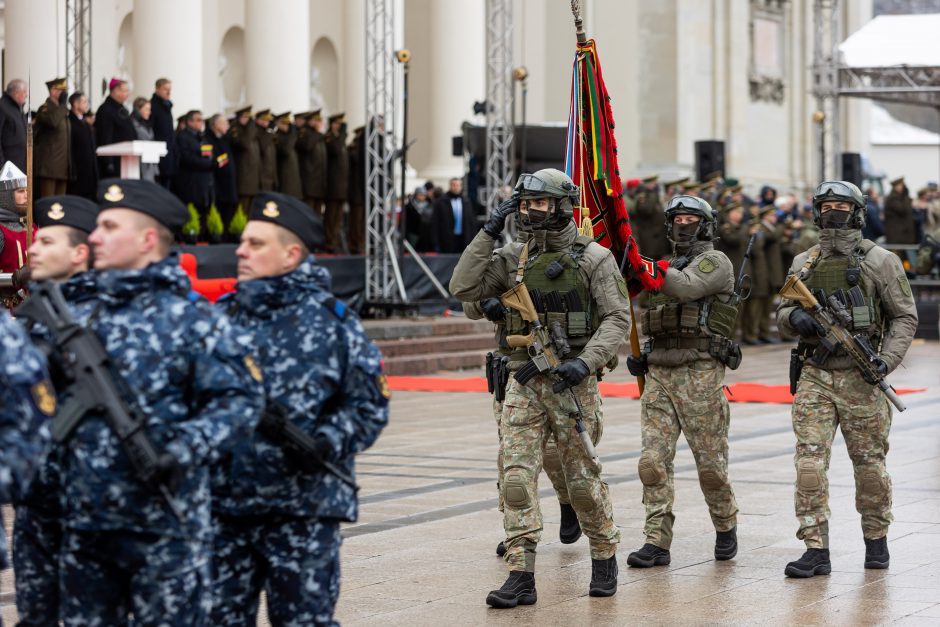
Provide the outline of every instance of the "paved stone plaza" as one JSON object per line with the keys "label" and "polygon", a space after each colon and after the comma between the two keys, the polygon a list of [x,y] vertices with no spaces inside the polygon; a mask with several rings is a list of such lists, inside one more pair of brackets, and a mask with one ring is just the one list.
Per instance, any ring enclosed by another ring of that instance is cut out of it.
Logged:
{"label": "paved stone plaza", "polygon": [[[889,378],[897,387],[927,387],[927,392],[903,396],[910,409],[894,418],[888,464],[893,479],[895,522],[889,535],[892,564],[888,571],[865,571],[862,566],[864,548],[854,498],[852,471],[841,436],[837,436],[830,475],[833,574],[803,581],[784,578],[784,565],[802,554],[792,510],[793,444],[788,404],[731,404],[731,476],[740,507],[738,557],[720,564],[712,559],[714,537],[689,450],[681,443],[676,462],[676,534],[670,566],[638,571],[625,566],[626,554],[642,545],[643,509],[636,465],[639,454],[639,401],[621,398],[605,399],[606,428],[599,450],[624,540],[617,555],[621,567],[618,594],[606,600],[587,597],[590,563],[586,538],[569,547],[558,542],[559,512],[549,486],[541,489],[546,524],[537,562],[537,605],[498,611],[484,605],[485,594],[503,582],[507,570],[494,551],[503,534],[495,496],[496,432],[488,395],[480,393],[395,393],[391,423],[374,448],[359,459],[362,511],[360,522],[345,529],[342,590],[337,617],[344,625],[579,625],[768,623],[773,624],[940,624],[940,361],[937,342],[916,341],[902,367]],[[741,370],[728,375],[728,382],[785,383],[789,345],[747,349]],[[5,624],[16,623],[10,570],[3,572],[0,600]],[[629,374],[621,367],[609,380],[626,381]],[[5,507],[5,524],[10,525],[13,512]],[[469,377],[477,372],[448,373]]]}
{"label": "paved stone plaza", "polygon": [[[496,431],[488,394],[401,392],[394,395],[391,423],[378,442],[358,463],[362,503],[361,521],[345,530],[342,590],[337,617],[344,625],[475,625],[492,624],[583,625],[765,623],[780,624],[940,624],[940,361],[937,342],[916,341],[903,366],[889,378],[897,387],[926,387],[928,392],[903,396],[910,409],[895,416],[888,465],[894,482],[894,524],[889,535],[892,562],[889,571],[864,571],[864,546],[854,500],[853,472],[841,436],[837,436],[830,475],[833,574],[799,582],[783,576],[784,565],[802,554],[793,513],[793,442],[789,404],[731,404],[731,477],[740,507],[738,557],[720,564],[712,559],[714,535],[688,448],[681,439],[676,464],[676,523],[671,566],[644,570],[627,568],[625,555],[642,545],[643,508],[636,465],[640,452],[639,401],[620,398],[605,399],[606,425],[599,449],[623,540],[617,555],[621,566],[618,593],[608,600],[587,597],[591,561],[586,537],[567,547],[558,541],[559,510],[544,473],[540,484],[546,525],[536,563],[537,605],[509,610],[492,610],[483,603],[487,592],[503,583],[507,570],[493,550],[502,537],[501,515],[496,510],[495,479]],[[742,367],[728,376],[729,382],[785,383],[789,344],[747,349]],[[624,382],[630,375],[622,367],[610,379]]]}

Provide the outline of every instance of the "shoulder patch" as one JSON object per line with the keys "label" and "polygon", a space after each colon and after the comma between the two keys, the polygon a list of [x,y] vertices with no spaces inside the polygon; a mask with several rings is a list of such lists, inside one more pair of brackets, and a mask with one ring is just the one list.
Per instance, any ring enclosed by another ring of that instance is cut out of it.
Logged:
{"label": "shoulder patch", "polygon": [[627,287],[626,282],[623,277],[618,275],[616,278],[617,282],[618,288],[620,292],[624,298],[629,298],[628,288]]}
{"label": "shoulder patch", "polygon": [[47,378],[31,386],[31,393],[34,403],[44,415],[52,417],[56,412],[57,404],[55,393],[50,381]]}
{"label": "shoulder patch", "polygon": [[906,275],[899,275],[897,278],[901,290],[904,295],[910,298],[912,297],[912,290],[909,282]]}
{"label": "shoulder patch", "polygon": [[706,257],[698,263],[698,269],[703,273],[710,273],[714,271],[717,267],[714,261],[707,257]]}
{"label": "shoulder patch", "polygon": [[376,384],[381,395],[387,400],[391,398],[391,391],[385,374],[379,373],[376,377]]}
{"label": "shoulder patch", "polygon": [[257,363],[251,355],[246,355],[243,360],[246,367],[251,377],[257,382],[262,382],[263,378],[262,372]]}

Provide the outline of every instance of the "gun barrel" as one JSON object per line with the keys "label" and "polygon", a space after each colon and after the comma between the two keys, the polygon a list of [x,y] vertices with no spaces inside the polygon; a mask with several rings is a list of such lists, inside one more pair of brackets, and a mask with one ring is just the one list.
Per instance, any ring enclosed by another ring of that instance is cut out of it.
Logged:
{"label": "gun barrel", "polygon": [[898,411],[901,412],[905,411],[906,405],[901,400],[894,389],[884,380],[882,379],[878,384],[879,389],[884,393],[887,398]]}
{"label": "gun barrel", "polygon": [[0,288],[10,288],[14,287],[13,280],[13,273],[0,273]]}

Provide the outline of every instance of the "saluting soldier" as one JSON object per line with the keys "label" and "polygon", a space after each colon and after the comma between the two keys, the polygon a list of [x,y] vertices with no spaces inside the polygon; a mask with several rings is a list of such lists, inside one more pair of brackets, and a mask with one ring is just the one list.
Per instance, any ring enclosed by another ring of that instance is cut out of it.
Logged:
{"label": "saluting soldier", "polygon": [[271,126],[274,116],[268,108],[254,114],[257,127],[256,139],[258,146],[260,160],[259,187],[260,191],[275,191],[278,185],[277,170],[277,154],[274,137],[275,129]]}
{"label": "saluting soldier", "polygon": [[275,120],[276,129],[275,142],[277,165],[277,175],[280,192],[301,199],[303,194],[296,146],[298,139],[298,133],[292,121],[290,112],[286,112],[277,116]]}
{"label": "saluting soldier", "polygon": [[236,120],[231,126],[229,133],[231,144],[235,157],[238,201],[244,212],[249,210],[251,198],[259,192],[261,163],[260,148],[256,138],[258,130],[253,119],[251,105],[236,111]]}
{"label": "saluting soldier", "polygon": [[71,136],[69,121],[67,82],[66,78],[56,78],[46,83],[50,95],[39,108],[34,119],[34,148],[33,157],[34,169],[33,174],[36,179],[37,199],[48,196],[65,194],[67,184],[70,176]]}
{"label": "saluting soldier", "polygon": [[300,167],[303,190],[303,199],[322,219],[324,215],[328,186],[328,160],[321,111],[319,109],[308,114],[305,132],[298,140],[297,149],[300,156]]}
{"label": "saluting soldier", "polygon": [[324,216],[325,242],[326,252],[337,253],[342,251],[342,238],[341,234],[343,219],[343,207],[348,197],[349,177],[349,168],[346,141],[346,126],[343,112],[328,117],[329,129],[325,139],[327,154],[327,184],[326,207]]}

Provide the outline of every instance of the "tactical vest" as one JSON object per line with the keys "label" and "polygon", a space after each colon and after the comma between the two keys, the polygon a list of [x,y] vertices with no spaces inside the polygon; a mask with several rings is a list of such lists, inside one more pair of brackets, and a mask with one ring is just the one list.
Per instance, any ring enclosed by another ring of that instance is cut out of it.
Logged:
{"label": "tactical vest", "polygon": [[[878,347],[882,338],[882,316],[880,299],[868,296],[861,278],[861,265],[866,255],[875,245],[868,240],[862,240],[851,255],[821,258],[818,253],[818,249],[814,249],[804,266],[807,272],[803,282],[817,297],[821,303],[820,290],[827,299],[841,289],[846,292],[857,285],[864,295],[864,304],[853,306],[850,302],[846,304],[846,309],[851,315],[850,332],[867,335],[873,347]],[[800,343],[806,347],[815,347],[819,342],[819,338],[801,338]]]}
{"label": "tactical vest", "polygon": [[[551,329],[555,321],[559,322],[566,335],[571,351],[564,359],[572,359],[580,354],[599,325],[598,315],[588,287],[582,279],[579,266],[587,247],[594,239],[586,236],[578,236],[569,250],[546,252],[536,251],[530,254],[525,266],[523,280],[537,310],[542,324]],[[530,331],[528,323],[524,321],[517,311],[510,309],[507,317],[506,330],[507,335],[527,335]],[[525,348],[510,349],[501,341],[499,349],[513,361],[527,361],[529,357]],[[555,261],[562,269],[553,279],[545,272]]]}

